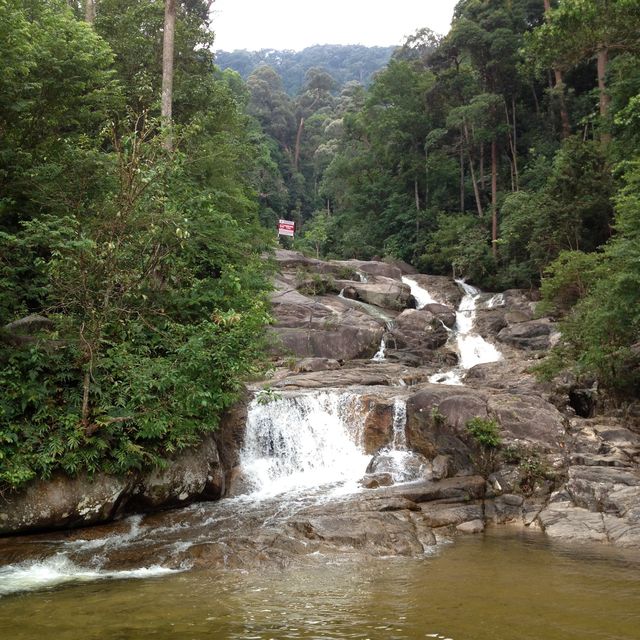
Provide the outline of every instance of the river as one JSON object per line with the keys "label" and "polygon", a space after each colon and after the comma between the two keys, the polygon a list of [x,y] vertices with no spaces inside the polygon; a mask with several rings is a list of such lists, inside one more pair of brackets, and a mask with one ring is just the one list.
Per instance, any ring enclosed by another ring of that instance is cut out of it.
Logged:
{"label": "river", "polygon": [[104,581],[75,584],[0,598],[0,637],[12,640],[51,638],[58,640],[217,639],[389,639],[448,638],[455,640],[637,640],[640,628],[640,558],[600,547],[569,548],[549,542],[542,534],[492,531],[482,536],[458,538],[454,544],[440,546],[434,554],[417,560],[404,558],[327,560],[319,557],[302,559],[287,568],[248,570],[196,570],[153,579]]}

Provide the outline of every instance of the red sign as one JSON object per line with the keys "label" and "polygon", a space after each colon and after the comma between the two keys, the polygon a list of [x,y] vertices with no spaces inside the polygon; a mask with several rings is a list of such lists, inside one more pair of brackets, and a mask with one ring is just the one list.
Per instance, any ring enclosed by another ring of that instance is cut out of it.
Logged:
{"label": "red sign", "polygon": [[294,221],[280,219],[278,223],[278,234],[280,235],[293,237],[294,235],[295,224]]}

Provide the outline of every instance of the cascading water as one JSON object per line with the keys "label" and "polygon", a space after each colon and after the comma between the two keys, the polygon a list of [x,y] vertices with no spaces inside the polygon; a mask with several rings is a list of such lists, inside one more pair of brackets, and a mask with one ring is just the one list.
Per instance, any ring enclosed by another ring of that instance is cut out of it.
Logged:
{"label": "cascading water", "polygon": [[386,358],[385,356],[386,352],[386,343],[384,337],[381,340],[380,346],[378,350],[371,359],[372,361],[377,362],[384,362]]}
{"label": "cascading water", "polygon": [[467,370],[479,364],[493,362],[500,360],[502,356],[495,346],[488,342],[478,334],[472,333],[476,313],[477,301],[481,294],[479,290],[461,280],[455,280],[464,291],[465,295],[460,304],[456,317],[457,334],[456,338],[460,357],[460,365],[462,369]]}
{"label": "cascading water", "polygon": [[394,484],[411,482],[423,478],[425,470],[425,459],[408,449],[406,431],[407,420],[406,403],[403,398],[395,398],[393,408],[393,421],[392,425],[393,433],[392,441],[389,446],[379,451],[372,460],[367,470],[369,472],[390,474]]}
{"label": "cascading water", "polygon": [[[459,356],[459,366],[449,371],[432,375],[429,381],[442,384],[461,385],[463,376],[465,371],[479,364],[493,362],[500,360],[502,356],[496,347],[487,341],[481,336],[473,331],[478,299],[482,295],[479,290],[461,280],[455,280],[465,293],[456,313],[456,322],[452,332],[452,339],[455,343]],[[437,302],[429,292],[412,279],[403,277],[403,281],[411,287],[411,291],[417,302],[417,308],[420,309],[430,303]],[[500,298],[501,294],[497,294],[488,302],[488,308],[492,308],[491,304],[497,306],[504,303],[504,297]]]}
{"label": "cascading water", "polygon": [[243,475],[251,490],[251,497],[258,498],[329,484],[339,484],[346,490],[355,489],[369,461],[361,447],[363,428],[363,413],[360,407],[360,398],[356,394],[323,391],[277,398],[265,403],[258,397],[250,403],[244,445],[240,458]]}
{"label": "cascading water", "polygon": [[414,280],[408,277],[404,276],[402,278],[402,282],[410,287],[412,294],[416,301],[416,308],[421,309],[428,304],[437,303],[437,302],[426,289],[422,287]]}

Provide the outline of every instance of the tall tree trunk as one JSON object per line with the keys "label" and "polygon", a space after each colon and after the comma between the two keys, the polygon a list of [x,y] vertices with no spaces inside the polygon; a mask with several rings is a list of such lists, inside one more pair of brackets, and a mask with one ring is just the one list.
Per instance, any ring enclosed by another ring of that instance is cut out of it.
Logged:
{"label": "tall tree trunk", "polygon": [[167,151],[172,151],[173,147],[173,142],[171,130],[172,122],[172,101],[174,68],[174,49],[175,33],[176,11],[176,0],[165,0],[165,8],[163,42],[162,71],[162,86],[161,115],[162,125],[165,130],[163,145]]}
{"label": "tall tree trunk", "polygon": [[510,161],[512,177],[512,191],[516,191],[519,190],[519,180],[517,159],[516,138],[517,132],[516,123],[515,99],[512,95],[512,121],[509,114],[509,110],[506,100],[504,104],[508,135],[509,148],[511,157]]}
{"label": "tall tree trunk", "polygon": [[299,160],[301,144],[301,140],[305,121],[304,117],[301,116],[296,137],[296,140],[294,156],[294,170],[298,171]]}
{"label": "tall tree trunk", "polygon": [[85,21],[90,24],[94,24],[96,13],[96,0],[84,0]]}
{"label": "tall tree trunk", "polygon": [[465,207],[465,179],[464,156],[464,148],[462,138],[460,141],[460,199],[460,211],[464,213]]}
{"label": "tall tree trunk", "polygon": [[463,124],[464,135],[467,143],[467,151],[472,182],[477,209],[479,217],[483,217],[483,211],[478,184],[476,180],[472,157],[469,146],[470,142],[470,137],[468,127],[466,121]]}
{"label": "tall tree trunk", "polygon": [[[565,100],[564,89],[564,85],[562,71],[554,66],[553,70],[555,78],[555,86],[558,91],[562,129],[562,138],[565,139],[570,136],[570,124]],[[544,0],[545,19],[548,21],[550,18],[551,7],[550,0]]]}
{"label": "tall tree trunk", "polygon": [[497,218],[497,143],[494,139],[491,144],[491,198],[492,220],[492,253],[495,259],[497,256],[497,239],[498,235]]}
{"label": "tall tree trunk", "polygon": [[471,177],[473,186],[476,205],[479,217],[483,217],[483,209],[479,190],[475,175],[472,158],[470,154],[468,154],[469,165],[470,169]]}
{"label": "tall tree trunk", "polygon": [[420,228],[420,204],[419,189],[418,180],[416,176],[414,179],[414,195],[416,210],[416,240],[417,240]]}
{"label": "tall tree trunk", "polygon": [[[606,118],[608,114],[611,100],[606,87],[606,75],[608,63],[608,48],[606,44],[603,44],[597,53],[597,67],[599,98],[599,107],[602,124],[605,124]],[[608,133],[601,133],[601,142],[606,146],[611,140],[611,135]]]}
{"label": "tall tree trunk", "polygon": [[424,146],[425,162],[425,189],[424,208],[426,213],[428,210],[430,194],[429,187],[429,173],[428,158],[429,160],[428,151],[428,146],[426,141]]}

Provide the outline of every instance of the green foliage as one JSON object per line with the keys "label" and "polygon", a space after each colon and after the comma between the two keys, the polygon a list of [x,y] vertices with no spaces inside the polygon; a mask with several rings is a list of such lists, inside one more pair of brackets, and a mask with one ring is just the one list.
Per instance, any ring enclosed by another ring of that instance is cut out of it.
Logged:
{"label": "green foliage", "polygon": [[261,405],[266,405],[279,400],[282,398],[281,394],[277,391],[271,387],[268,386],[263,388],[257,393],[256,397],[256,401]]}
{"label": "green foliage", "polygon": [[[9,96],[0,116],[0,172],[3,188],[0,203],[0,429],[0,487],[18,487],[34,477],[47,477],[56,470],[72,474],[102,470],[115,473],[157,465],[217,427],[221,412],[237,398],[244,378],[256,376],[264,359],[263,328],[270,321],[267,310],[269,234],[259,227],[252,184],[261,151],[243,112],[243,98],[231,81],[214,77],[211,56],[200,48],[207,38],[204,2],[182,6],[177,36],[176,151],[169,156],[163,148],[153,114],[158,104],[162,6],[145,0],[133,3],[101,2],[96,31],[73,16],[66,2],[32,3],[25,0],[0,0],[0,49],[9,66],[2,79],[2,100]],[[4,326],[10,321],[35,313],[46,317],[41,329]]]}
{"label": "green foliage", "polygon": [[620,398],[636,396],[640,387],[640,369],[636,350],[640,337],[640,253],[640,164],[637,160],[624,165],[624,185],[616,197],[616,234],[604,247],[601,255],[592,256],[568,255],[552,265],[550,282],[544,284],[545,302],[553,305],[564,280],[576,281],[579,276],[582,286],[579,290],[574,285],[576,301],[567,314],[561,326],[562,341],[554,351],[544,373],[552,375],[564,367],[571,367],[580,375],[595,376],[601,385]]}
{"label": "green foliage", "polygon": [[471,457],[480,474],[485,477],[489,476],[495,469],[497,465],[498,455],[498,450],[502,443],[499,424],[494,419],[475,417],[467,421],[465,428],[478,452]]}
{"label": "green foliage", "polygon": [[232,52],[216,51],[216,62],[223,69],[230,68],[240,73],[245,80],[259,67],[265,64],[272,65],[277,73],[283,78],[285,91],[292,96],[298,94],[304,85],[308,71],[313,68],[322,68],[332,76],[341,87],[352,81],[356,81],[368,84],[375,73],[385,66],[393,52],[394,47],[366,47],[362,45],[317,45],[298,51],[265,49],[257,51],[236,50]]}
{"label": "green foliage", "polygon": [[495,449],[501,445],[500,429],[498,423],[493,419],[486,419],[479,417],[475,417],[466,422],[466,427],[467,431],[476,443],[481,447],[485,449]]}
{"label": "green foliage", "polygon": [[505,463],[510,464],[517,465],[519,476],[518,484],[521,491],[526,495],[531,495],[535,490],[537,484],[543,482],[553,479],[553,473],[539,451],[531,448],[519,445],[511,445],[504,448],[501,452],[501,458]]}

